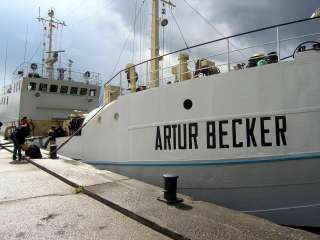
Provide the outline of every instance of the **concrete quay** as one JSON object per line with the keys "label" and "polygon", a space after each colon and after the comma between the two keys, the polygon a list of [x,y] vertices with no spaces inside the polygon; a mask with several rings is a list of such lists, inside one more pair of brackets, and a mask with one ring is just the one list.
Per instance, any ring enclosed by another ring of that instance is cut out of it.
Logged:
{"label": "concrete quay", "polygon": [[265,220],[221,207],[210,203],[195,201],[186,196],[178,195],[184,199],[184,202],[176,205],[168,205],[156,199],[162,194],[162,189],[157,187],[104,170],[98,170],[93,167],[71,159],[61,157],[57,159],[42,159],[19,162],[11,161],[11,153],[3,149],[0,152],[0,233],[1,239],[195,239],[199,240],[234,239],[267,239],[282,239],[307,240],[320,239],[318,235],[277,225]]}

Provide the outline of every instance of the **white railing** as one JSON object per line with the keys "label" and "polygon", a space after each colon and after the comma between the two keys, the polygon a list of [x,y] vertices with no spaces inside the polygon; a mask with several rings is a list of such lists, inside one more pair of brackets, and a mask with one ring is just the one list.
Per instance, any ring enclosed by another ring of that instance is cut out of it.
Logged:
{"label": "white railing", "polygon": [[37,67],[32,69],[31,65],[36,63],[22,63],[14,70],[12,78],[13,82],[18,80],[23,77],[40,78],[49,78],[50,72],[51,70],[53,80],[59,80],[79,82],[96,85],[101,85],[102,81],[101,80],[101,75],[102,74],[90,71],[82,72],[73,71],[69,72],[68,68],[58,68],[48,69],[45,65],[41,64],[36,64]]}
{"label": "white railing", "polygon": [[[292,22],[276,25],[247,32],[203,43],[165,54],[159,57],[162,61],[160,62],[159,77],[160,86],[179,81],[181,81],[181,76],[185,74],[190,74],[191,78],[195,78],[195,73],[200,70],[211,69],[213,66],[204,67],[196,69],[196,60],[204,58],[215,63],[215,67],[219,69],[219,73],[223,73],[246,68],[249,60],[252,55],[257,52],[262,52],[266,57],[268,52],[275,52],[279,60],[286,58],[291,55],[297,46],[302,42],[310,40],[318,40],[320,36],[320,32],[315,31],[319,29],[319,19],[304,19]],[[152,73],[149,68],[153,59],[150,59],[135,65],[135,70],[138,75],[137,87],[143,86],[142,89],[149,88],[149,79]],[[121,95],[129,93],[130,89],[127,79],[126,68],[120,71],[104,85],[119,86]],[[239,38],[245,37],[249,40],[252,35],[254,39],[256,33],[264,33],[268,31],[275,31],[273,40],[269,41],[254,43],[244,47]],[[181,52],[188,53],[192,51],[194,53],[188,55],[192,58],[187,61],[188,71],[178,73],[178,77],[172,74],[172,67],[179,65],[178,56]],[[239,41],[242,46],[238,48],[232,48],[231,41],[235,42]],[[307,30],[311,30],[307,33],[297,33],[296,25],[300,25],[298,29]],[[290,27],[294,35],[288,34]],[[210,49],[218,49],[213,52]],[[207,54],[201,54],[204,50]],[[196,56],[196,52],[200,53]],[[197,77],[201,77],[200,73]]]}

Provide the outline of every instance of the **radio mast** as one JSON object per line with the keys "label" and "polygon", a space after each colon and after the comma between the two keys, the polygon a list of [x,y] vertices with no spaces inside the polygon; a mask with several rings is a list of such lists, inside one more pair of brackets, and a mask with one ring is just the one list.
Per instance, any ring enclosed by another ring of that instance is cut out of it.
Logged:
{"label": "radio mast", "polygon": [[37,18],[40,23],[40,21],[43,23],[48,24],[48,49],[47,54],[48,52],[47,58],[45,62],[47,66],[47,69],[48,79],[53,79],[53,70],[54,64],[58,59],[58,53],[61,52],[65,52],[63,51],[53,51],[52,48],[52,37],[54,28],[58,28],[59,25],[64,26],[66,26],[65,22],[61,21],[54,17],[54,12],[52,8],[48,11],[48,17],[44,18],[40,16],[40,10],[39,13],[39,17]]}
{"label": "radio mast", "polygon": [[[151,61],[151,71],[150,88],[157,87],[159,86],[159,60],[160,62],[159,55],[159,26],[160,22],[159,13],[159,0],[153,0],[152,1],[152,22],[151,43],[151,59],[155,59]],[[168,0],[160,0],[161,1],[166,4],[167,4],[172,7],[176,6],[170,2],[172,1]]]}

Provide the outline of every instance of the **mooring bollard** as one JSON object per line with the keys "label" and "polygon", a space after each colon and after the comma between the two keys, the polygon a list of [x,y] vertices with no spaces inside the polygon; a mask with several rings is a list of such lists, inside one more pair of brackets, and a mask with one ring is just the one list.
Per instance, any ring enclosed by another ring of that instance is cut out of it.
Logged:
{"label": "mooring bollard", "polygon": [[176,195],[177,193],[177,180],[179,177],[179,176],[171,174],[165,174],[163,175],[164,181],[164,193],[163,197],[159,197],[158,200],[161,201],[168,203],[166,204],[171,204],[183,202],[183,199],[179,198],[178,199]]}
{"label": "mooring bollard", "polygon": [[56,148],[57,150],[57,145],[55,144],[51,144],[53,145],[50,145],[49,151],[49,155],[51,159],[57,159],[58,157],[57,158],[57,153]]}

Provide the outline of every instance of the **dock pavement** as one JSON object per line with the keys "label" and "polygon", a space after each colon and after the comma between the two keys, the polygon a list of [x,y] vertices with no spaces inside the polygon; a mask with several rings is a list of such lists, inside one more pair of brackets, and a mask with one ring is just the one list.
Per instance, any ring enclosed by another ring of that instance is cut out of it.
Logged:
{"label": "dock pavement", "polygon": [[254,239],[265,240],[284,240],[288,239],[297,240],[307,240],[320,239],[318,235],[303,231],[277,225],[266,220],[221,207],[210,203],[195,201],[185,195],[178,195],[183,198],[185,202],[174,205],[168,205],[156,199],[162,195],[163,189],[104,170],[99,170],[78,161],[59,156],[59,159],[48,159],[44,153],[44,159],[31,160],[19,162],[11,160],[11,153],[4,149],[0,149],[0,239],[81,239],[85,240],[108,239],[151,239],[157,239],[232,240]]}

